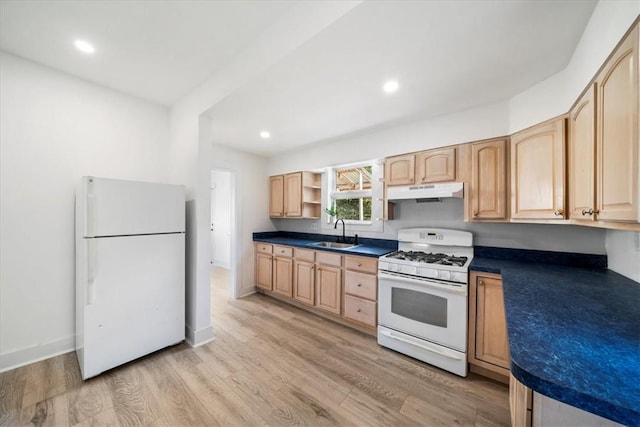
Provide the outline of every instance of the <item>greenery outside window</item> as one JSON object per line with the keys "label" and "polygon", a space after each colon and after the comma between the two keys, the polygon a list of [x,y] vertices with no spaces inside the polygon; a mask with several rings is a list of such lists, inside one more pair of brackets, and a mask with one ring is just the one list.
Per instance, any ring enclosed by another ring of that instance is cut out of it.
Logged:
{"label": "greenery outside window", "polygon": [[358,166],[344,167],[332,169],[332,190],[330,193],[330,205],[336,213],[336,218],[330,219],[333,220],[341,219],[348,223],[358,224],[370,224],[372,220],[372,165],[368,164]]}

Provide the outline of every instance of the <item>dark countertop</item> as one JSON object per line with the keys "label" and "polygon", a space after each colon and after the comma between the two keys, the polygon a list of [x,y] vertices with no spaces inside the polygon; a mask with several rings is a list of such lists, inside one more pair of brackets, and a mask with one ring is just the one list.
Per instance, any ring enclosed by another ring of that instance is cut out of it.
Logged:
{"label": "dark countertop", "polygon": [[320,250],[349,255],[354,255],[372,257],[377,258],[390,252],[397,250],[397,241],[381,239],[359,238],[359,245],[355,247],[347,249],[338,249],[315,246],[314,244],[323,241],[328,241],[335,242],[338,236],[305,233],[281,232],[273,232],[253,233],[253,241],[290,246],[316,250]]}
{"label": "dark countertop", "polygon": [[595,263],[570,262],[572,266],[553,264],[556,259],[537,258],[538,262],[524,262],[520,256],[508,260],[485,257],[495,255],[480,249],[472,261],[470,270],[498,273],[502,275],[512,374],[521,382],[538,393],[626,425],[640,426],[640,284],[605,268],[586,266],[603,264],[595,255]]}

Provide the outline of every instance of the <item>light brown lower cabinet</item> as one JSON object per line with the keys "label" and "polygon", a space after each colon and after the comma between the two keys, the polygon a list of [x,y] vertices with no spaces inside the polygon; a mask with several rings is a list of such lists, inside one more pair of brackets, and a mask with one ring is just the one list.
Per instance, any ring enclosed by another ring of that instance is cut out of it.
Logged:
{"label": "light brown lower cabinet", "polygon": [[338,254],[334,252],[311,250],[278,245],[255,243],[255,251],[256,287],[291,303],[303,303],[297,307],[303,308],[307,307],[312,311],[353,327],[362,331],[374,335],[377,324],[377,258]]}
{"label": "light brown lower cabinet", "polygon": [[273,246],[269,244],[259,243],[254,244],[255,252],[255,281],[258,288],[269,291],[272,290],[272,250]]}
{"label": "light brown lower cabinet", "polygon": [[514,376],[510,374],[509,389],[509,397],[511,421],[511,427],[547,427],[551,426],[584,427],[591,426],[596,427],[622,427],[618,423],[543,395],[532,390],[520,382]]}
{"label": "light brown lower cabinet", "polygon": [[510,374],[509,379],[509,397],[511,421],[511,427],[531,427],[532,423],[532,390],[520,383],[514,376]]}
{"label": "light brown lower cabinet", "polygon": [[370,327],[377,327],[377,260],[372,258],[359,257],[353,256],[345,256],[345,273],[344,318],[358,322]]}
{"label": "light brown lower cabinet", "polygon": [[316,252],[316,307],[333,314],[340,315],[342,307],[341,301],[342,299],[342,256],[337,254],[320,252]]}
{"label": "light brown lower cabinet", "polygon": [[313,306],[315,302],[315,251],[294,248],[293,275],[293,298],[302,303]]}
{"label": "light brown lower cabinet", "polygon": [[293,267],[292,248],[280,246],[274,246],[273,269],[273,292],[288,297],[292,297],[293,283]]}
{"label": "light brown lower cabinet", "polygon": [[471,271],[470,275],[469,298],[469,326],[468,359],[472,371],[487,375],[504,382],[508,381],[510,364],[502,282],[501,276],[496,274]]}

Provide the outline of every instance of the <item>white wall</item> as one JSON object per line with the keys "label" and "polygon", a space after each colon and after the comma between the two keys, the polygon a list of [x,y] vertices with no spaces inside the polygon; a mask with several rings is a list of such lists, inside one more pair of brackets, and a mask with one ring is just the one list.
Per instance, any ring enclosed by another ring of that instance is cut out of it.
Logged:
{"label": "white wall", "polygon": [[242,296],[254,291],[253,231],[271,231],[275,229],[268,216],[269,200],[269,184],[267,170],[267,162],[265,158],[246,153],[224,146],[213,144],[210,161],[210,168],[216,168],[227,169],[235,175],[235,215],[237,219],[235,234],[232,238],[236,244],[232,246],[236,263],[235,273],[238,284],[237,295]]}
{"label": "white wall", "polygon": [[[396,127],[338,139],[306,147],[302,150],[278,155],[270,160],[268,169],[270,175],[304,169],[318,169],[328,166],[371,159],[509,134],[556,116],[566,113],[640,12],[640,2],[623,0],[614,2],[600,0],[566,69],[504,102],[467,111]],[[473,230],[478,245],[522,248],[601,254],[606,251],[615,254],[616,261],[611,264],[611,269],[621,272],[635,269],[628,257],[619,257],[612,246],[622,244],[622,240],[628,244],[628,239],[608,237],[611,243],[605,250],[605,231],[586,227],[549,225],[502,224],[472,224],[462,222],[462,209],[455,206],[456,200],[438,206],[426,204],[413,206],[408,202],[399,203],[398,220],[387,222],[383,234],[372,234],[368,237],[395,238],[398,229],[413,226],[437,226]],[[309,232],[315,231],[311,221],[295,222],[275,219],[274,224],[281,230]]]}
{"label": "white wall", "polygon": [[167,180],[169,130],[167,109],[81,80],[5,53],[0,53],[0,142],[1,148],[0,265],[0,370],[73,349],[75,332],[74,277],[74,190],[83,175],[162,182]]}
{"label": "white wall", "polygon": [[[417,203],[412,200],[401,201],[395,205],[396,220],[384,222],[384,231],[380,233],[372,233],[358,232],[359,236],[395,240],[399,229],[414,227],[425,227],[446,228],[471,231],[474,236],[474,245],[485,246],[597,254],[605,254],[605,233],[603,229],[565,225],[485,223],[465,223],[463,217],[463,201],[459,199],[445,199],[441,202]],[[311,220],[296,220],[279,219],[273,221],[279,230],[303,232],[317,232]],[[346,229],[347,235],[352,236],[354,232],[347,224]],[[339,234],[334,229],[322,233]]]}
{"label": "white wall", "polygon": [[509,133],[513,133],[548,119],[567,112],[597,72],[608,56],[640,13],[640,1],[634,0],[618,0],[616,1],[600,1],[597,5],[567,67],[562,71],[533,87],[511,98],[510,103]]}
{"label": "white wall", "polygon": [[269,174],[272,175],[302,170],[312,170],[334,165],[374,159],[399,154],[505,135],[508,133],[508,103],[502,102],[465,111],[368,133],[307,146],[300,150],[279,154],[269,160]]}
{"label": "white wall", "polygon": [[619,273],[640,283],[640,232],[623,231],[613,230],[607,230],[606,235],[606,246],[608,257],[609,268]]}

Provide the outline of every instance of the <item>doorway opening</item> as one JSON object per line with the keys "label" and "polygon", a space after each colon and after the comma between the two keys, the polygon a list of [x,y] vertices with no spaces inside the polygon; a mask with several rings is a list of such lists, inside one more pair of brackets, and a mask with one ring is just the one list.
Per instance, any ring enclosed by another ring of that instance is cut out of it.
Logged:
{"label": "doorway opening", "polygon": [[223,169],[212,169],[210,185],[210,222],[211,266],[210,283],[211,309],[212,317],[221,311],[228,300],[236,297],[235,285],[236,281],[235,242],[236,235],[235,212],[235,172]]}

